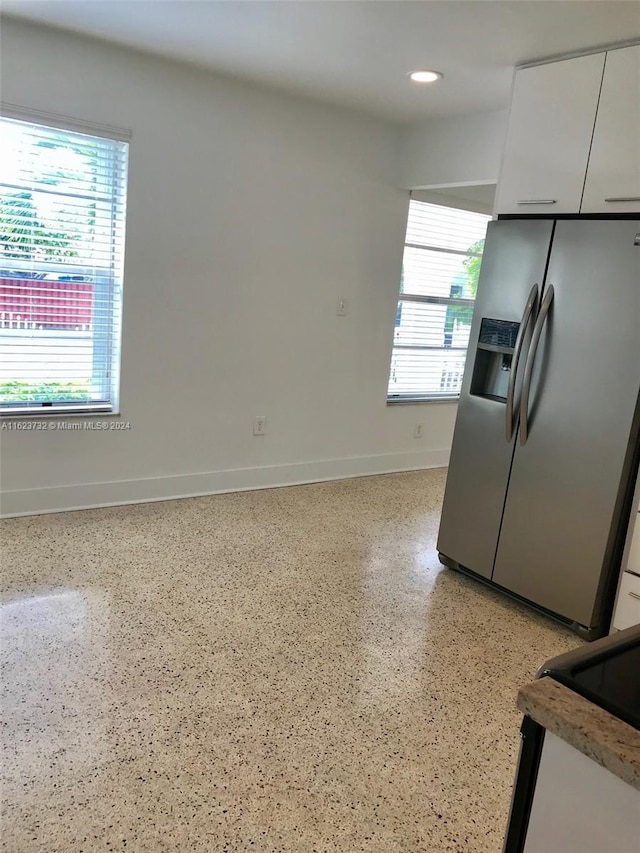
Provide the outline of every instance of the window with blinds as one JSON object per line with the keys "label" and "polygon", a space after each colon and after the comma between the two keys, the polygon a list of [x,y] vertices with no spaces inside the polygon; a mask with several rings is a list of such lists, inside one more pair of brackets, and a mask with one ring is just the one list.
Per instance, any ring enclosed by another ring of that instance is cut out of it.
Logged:
{"label": "window with blinds", "polygon": [[10,118],[1,118],[2,157],[0,161],[0,413],[13,414],[67,412],[117,412],[128,142]]}
{"label": "window with blinds", "polygon": [[460,392],[485,235],[490,216],[411,200],[406,235],[388,390],[388,402],[400,401],[456,399]]}

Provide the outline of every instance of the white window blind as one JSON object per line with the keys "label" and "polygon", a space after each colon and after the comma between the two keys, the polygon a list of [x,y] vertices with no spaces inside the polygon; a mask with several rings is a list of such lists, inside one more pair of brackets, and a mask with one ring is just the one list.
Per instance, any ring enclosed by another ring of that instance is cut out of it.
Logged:
{"label": "white window blind", "polygon": [[463,374],[480,264],[487,225],[491,217],[487,215],[411,200],[409,210],[388,391],[388,401],[453,399],[459,396]]}
{"label": "white window blind", "polygon": [[0,119],[2,154],[0,162],[0,413],[10,414],[85,411],[118,412],[119,362],[128,146],[126,142],[11,118]]}

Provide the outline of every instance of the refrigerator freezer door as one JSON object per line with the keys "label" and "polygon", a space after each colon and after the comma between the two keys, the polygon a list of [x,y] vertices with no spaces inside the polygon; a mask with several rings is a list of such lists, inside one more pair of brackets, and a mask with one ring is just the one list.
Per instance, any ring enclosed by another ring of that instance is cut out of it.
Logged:
{"label": "refrigerator freezer door", "polygon": [[605,573],[610,566],[621,486],[631,454],[630,445],[640,383],[640,249],[633,245],[640,221],[558,221],[546,279],[556,290],[537,354],[528,417],[529,432],[527,444],[516,448],[492,581],[541,606],[585,626],[596,626]]}
{"label": "refrigerator freezer door", "polygon": [[[542,286],[554,224],[547,220],[505,220],[489,223],[482,265],[449,467],[437,548],[443,556],[487,578],[491,577],[510,467],[515,441],[507,442],[505,432],[506,403],[470,393],[482,317],[520,323],[533,283]],[[525,348],[519,371],[524,367]]]}

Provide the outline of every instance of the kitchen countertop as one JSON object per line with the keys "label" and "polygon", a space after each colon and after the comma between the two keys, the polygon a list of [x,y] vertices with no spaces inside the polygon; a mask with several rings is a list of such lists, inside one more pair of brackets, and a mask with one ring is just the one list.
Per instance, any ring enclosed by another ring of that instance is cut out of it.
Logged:
{"label": "kitchen countertop", "polygon": [[543,677],[521,688],[518,695],[517,706],[523,713],[635,788],[640,791],[640,732],[634,728],[570,689],[549,677]]}

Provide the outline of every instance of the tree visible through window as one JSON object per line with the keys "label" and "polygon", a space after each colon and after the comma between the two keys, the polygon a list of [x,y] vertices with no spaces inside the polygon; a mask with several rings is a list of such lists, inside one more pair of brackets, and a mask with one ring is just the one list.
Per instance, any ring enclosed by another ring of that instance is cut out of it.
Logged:
{"label": "tree visible through window", "polygon": [[0,121],[3,154],[0,167],[0,411],[12,413],[30,411],[117,410],[121,294],[123,269],[127,142],[3,117]]}
{"label": "tree visible through window", "polygon": [[487,224],[491,216],[411,200],[410,204],[398,306],[396,317],[388,393],[388,400],[412,400],[449,399],[459,397]]}

